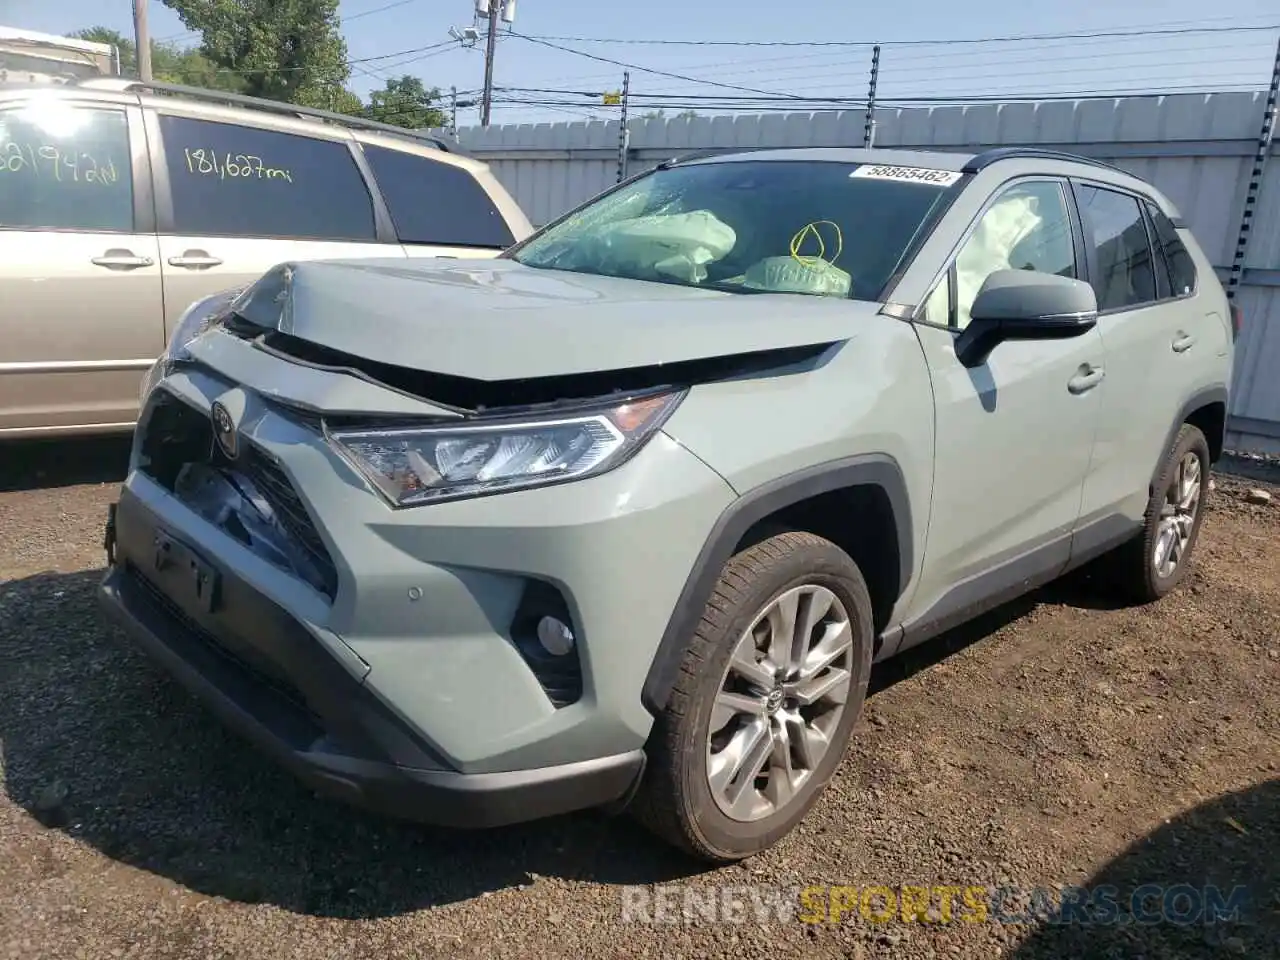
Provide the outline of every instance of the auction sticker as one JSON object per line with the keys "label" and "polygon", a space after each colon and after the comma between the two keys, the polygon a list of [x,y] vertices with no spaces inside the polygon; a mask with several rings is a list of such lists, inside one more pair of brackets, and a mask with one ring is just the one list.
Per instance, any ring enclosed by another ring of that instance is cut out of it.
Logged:
{"label": "auction sticker", "polygon": [[850,178],[862,178],[914,182],[943,186],[950,186],[959,180],[962,176],[961,172],[934,169],[870,164],[858,167],[850,174]]}

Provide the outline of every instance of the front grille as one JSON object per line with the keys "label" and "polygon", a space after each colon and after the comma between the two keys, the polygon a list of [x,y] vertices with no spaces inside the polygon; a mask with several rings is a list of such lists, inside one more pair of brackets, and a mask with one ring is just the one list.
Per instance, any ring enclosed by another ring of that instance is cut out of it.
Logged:
{"label": "front grille", "polygon": [[336,567],[309,513],[282,469],[258,448],[250,446],[246,452],[245,471],[270,504],[282,524],[299,546],[304,549],[323,579],[323,592],[332,599],[336,591]]}
{"label": "front grille", "polygon": [[150,409],[141,428],[140,470],[172,492],[183,467],[191,462],[219,469],[242,472],[261,492],[295,547],[306,555],[313,574],[306,577],[316,589],[332,600],[336,594],[337,580],[336,567],[311,516],[286,475],[268,454],[252,444],[246,444],[242,456],[235,462],[228,460],[215,442],[212,425],[208,417],[170,394],[160,395]]}

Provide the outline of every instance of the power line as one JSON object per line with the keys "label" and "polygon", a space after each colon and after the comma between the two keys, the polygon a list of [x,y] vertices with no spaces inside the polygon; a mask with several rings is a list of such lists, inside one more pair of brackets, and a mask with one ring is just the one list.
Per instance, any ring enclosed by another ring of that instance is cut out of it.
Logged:
{"label": "power line", "polygon": [[[1178,54],[1181,50],[1165,47],[1157,51],[1108,50],[1104,53],[1098,51],[1150,39],[1150,34],[1139,31],[1111,31],[1126,32],[1126,36],[1090,38],[1089,48],[1098,55],[1113,56],[1118,55],[1137,56]],[[894,55],[890,62],[897,66],[927,62],[961,61],[990,57],[990,52],[970,45],[967,49],[928,53],[901,52]],[[760,64],[803,63],[821,66],[827,57],[847,56],[848,48],[838,47],[815,53],[753,59],[749,73],[758,77]],[[705,77],[705,71],[711,71],[713,76],[733,77],[744,73],[743,61],[739,58],[681,66],[683,70],[697,72]],[[1058,37],[1025,44],[1016,48],[1017,52],[1076,50],[1087,41],[1069,40]],[[570,83],[583,83],[613,75],[598,73],[556,77],[551,82]],[[1190,37],[1205,31],[1197,30],[1176,36]],[[1268,41],[1266,57],[1270,63],[1270,45]],[[1086,59],[1093,53],[1079,57]],[[783,72],[775,68],[773,72]]]}
{"label": "power line", "polygon": [[340,23],[345,24],[357,19],[381,13],[413,3],[418,2],[418,0],[395,0],[395,2],[389,3],[372,9],[359,12],[349,16],[340,18]]}
{"label": "power line", "polygon": [[[1242,82],[1232,84],[1197,84],[1175,85],[1154,89],[1086,89],[1054,93],[1033,93],[1005,96],[972,96],[896,98],[877,99],[877,109],[884,109],[1039,101],[1054,102],[1099,99],[1107,100],[1168,95],[1174,93],[1207,95],[1218,93],[1248,93],[1257,91],[1259,85]],[[709,111],[740,114],[843,112],[858,114],[865,108],[865,99],[859,102],[837,102],[805,101],[803,105],[777,103],[745,104],[698,101],[683,102],[673,101],[649,102],[638,98],[631,101],[632,109],[688,111]],[[582,104],[573,101],[495,98],[494,103],[533,108],[582,108]]]}
{"label": "power line", "polygon": [[[397,52],[349,60],[344,63],[347,67],[400,57],[410,54],[425,54],[414,59],[425,59],[435,51],[444,52],[443,48],[455,46],[455,41],[450,40],[431,45]],[[302,66],[298,67],[279,67],[246,69],[228,68],[217,71],[222,74],[251,75],[281,73],[314,70],[313,66]]]}
{"label": "power line", "polygon": [[661,76],[688,82],[769,95],[778,95],[779,91],[766,91],[756,88],[699,79],[671,72],[659,70],[595,55],[511,31],[510,35],[544,46],[586,58],[654,75]]}
{"label": "power line", "polygon": [[781,47],[840,47],[869,48],[874,45],[901,47],[936,46],[940,45],[1013,43],[1037,40],[1062,40],[1116,37],[1143,37],[1214,33],[1256,32],[1280,29],[1280,22],[1255,26],[1209,26],[1160,29],[1150,28],[1064,33],[1028,34],[970,38],[852,41],[752,41],[673,39],[636,39],[537,35],[521,35],[524,39],[546,42],[566,42],[632,45],[686,46]]}
{"label": "power line", "polygon": [[[418,0],[395,0],[393,2],[368,10],[358,12],[348,16],[339,18],[339,24],[345,24],[354,20],[388,11],[412,3],[418,2]],[[166,42],[193,38],[201,35],[201,31],[188,31],[162,38],[158,42]]]}

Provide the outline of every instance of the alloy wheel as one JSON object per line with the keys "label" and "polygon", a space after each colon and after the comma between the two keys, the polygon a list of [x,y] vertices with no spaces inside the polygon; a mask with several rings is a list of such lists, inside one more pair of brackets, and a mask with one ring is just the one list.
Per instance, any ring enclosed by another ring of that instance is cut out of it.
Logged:
{"label": "alloy wheel", "polygon": [[850,694],[853,675],[853,632],[846,608],[832,591],[814,583],[789,589],[766,605],[736,642],[713,707],[707,737],[707,774],[712,796],[724,815],[744,823],[761,819],[782,810],[803,787],[830,748]]}
{"label": "alloy wheel", "polygon": [[1163,579],[1170,577],[1182,562],[1195,527],[1204,483],[1204,474],[1199,456],[1193,450],[1183,456],[1166,491],[1153,548],[1153,562],[1157,576]]}

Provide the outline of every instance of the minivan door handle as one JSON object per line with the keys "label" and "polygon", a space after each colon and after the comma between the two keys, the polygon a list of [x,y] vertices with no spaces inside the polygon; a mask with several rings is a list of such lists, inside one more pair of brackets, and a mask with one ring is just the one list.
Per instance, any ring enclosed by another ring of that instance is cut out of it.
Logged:
{"label": "minivan door handle", "polygon": [[1172,349],[1175,353],[1182,353],[1191,348],[1194,344],[1196,339],[1194,336],[1180,332],[1178,336],[1173,340],[1171,345]]}
{"label": "minivan door handle", "polygon": [[219,258],[211,256],[204,250],[185,250],[182,255],[168,258],[167,263],[171,266],[192,269],[205,269],[220,265],[224,262]]}
{"label": "minivan door handle", "polygon": [[92,258],[91,262],[95,265],[110,269],[132,270],[153,265],[154,260],[148,257],[136,255],[128,249],[109,249],[103,255]]}
{"label": "minivan door handle", "polygon": [[1075,376],[1068,381],[1068,391],[1074,395],[1082,394],[1092,389],[1100,383],[1105,375],[1104,368],[1083,364]]}

